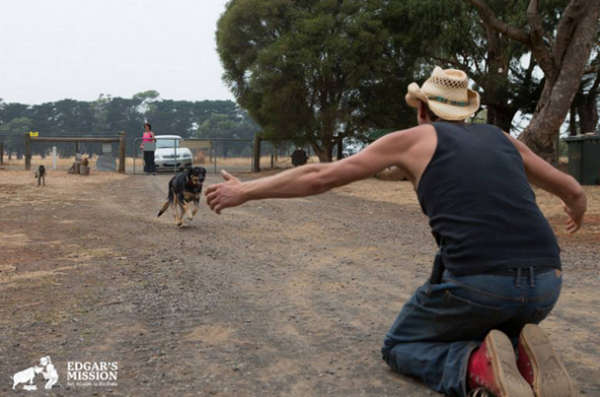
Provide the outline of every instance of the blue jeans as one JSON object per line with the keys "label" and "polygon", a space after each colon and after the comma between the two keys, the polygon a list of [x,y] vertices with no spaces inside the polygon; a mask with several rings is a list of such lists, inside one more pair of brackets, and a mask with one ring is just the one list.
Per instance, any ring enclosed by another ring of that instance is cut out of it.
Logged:
{"label": "blue jeans", "polygon": [[528,323],[538,323],[549,314],[556,302],[560,293],[562,278],[559,271],[546,269],[542,272],[531,268],[525,268],[513,274],[499,275],[487,274],[463,276],[454,276],[446,271],[440,284],[432,284],[428,282],[421,286],[404,306],[386,337],[382,351],[383,358],[392,369],[402,374],[418,378],[432,389],[450,396],[467,396],[467,372],[468,360],[472,351],[477,348],[490,330],[497,329],[508,335],[516,346],[521,329]]}

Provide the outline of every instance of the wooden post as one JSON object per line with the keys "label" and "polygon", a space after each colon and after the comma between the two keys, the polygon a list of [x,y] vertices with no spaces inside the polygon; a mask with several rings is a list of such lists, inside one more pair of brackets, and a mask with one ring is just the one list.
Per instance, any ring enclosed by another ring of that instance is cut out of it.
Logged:
{"label": "wooden post", "polygon": [[260,159],[261,155],[260,151],[261,147],[261,139],[260,137],[257,133],[254,138],[253,156],[253,160],[252,171],[255,172],[260,172]]}
{"label": "wooden post", "polygon": [[217,159],[216,144],[213,149],[214,153],[213,154],[213,171],[216,175],[217,171]]}
{"label": "wooden post", "polygon": [[4,164],[3,163],[4,153],[4,146],[3,142],[0,142],[0,165]]}
{"label": "wooden post", "polygon": [[31,168],[31,138],[28,132],[24,134],[25,148],[25,170],[30,170]]}
{"label": "wooden post", "polygon": [[126,146],[125,133],[126,132],[121,132],[119,135],[119,161],[118,172],[121,173],[125,173]]}

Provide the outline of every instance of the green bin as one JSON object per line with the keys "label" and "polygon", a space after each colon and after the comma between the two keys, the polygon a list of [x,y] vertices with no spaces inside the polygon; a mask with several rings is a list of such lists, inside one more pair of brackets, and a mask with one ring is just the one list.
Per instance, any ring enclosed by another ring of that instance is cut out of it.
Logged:
{"label": "green bin", "polygon": [[596,185],[600,184],[600,134],[590,134],[565,138],[564,140],[568,145],[568,168],[569,174],[573,176],[577,181],[583,185]]}

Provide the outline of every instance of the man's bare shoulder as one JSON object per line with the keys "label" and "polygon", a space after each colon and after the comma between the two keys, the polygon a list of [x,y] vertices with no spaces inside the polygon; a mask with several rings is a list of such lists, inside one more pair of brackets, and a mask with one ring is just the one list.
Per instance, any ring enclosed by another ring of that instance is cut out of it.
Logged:
{"label": "man's bare shoulder", "polygon": [[421,124],[421,125],[407,129],[394,132],[387,135],[383,138],[389,139],[389,150],[395,151],[395,164],[403,171],[405,176],[412,182],[416,184],[425,168],[432,157],[437,145],[437,136],[434,126],[430,124]]}
{"label": "man's bare shoulder", "polygon": [[417,146],[426,145],[431,142],[437,142],[437,137],[434,126],[430,124],[424,124],[403,130],[396,131],[385,136],[386,140],[390,143],[404,150],[401,151],[405,152],[409,151],[412,147]]}

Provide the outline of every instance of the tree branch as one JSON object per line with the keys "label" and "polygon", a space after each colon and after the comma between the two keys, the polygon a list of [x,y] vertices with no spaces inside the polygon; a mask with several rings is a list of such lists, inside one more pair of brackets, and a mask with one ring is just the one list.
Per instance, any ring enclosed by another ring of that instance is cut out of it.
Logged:
{"label": "tree branch", "polygon": [[483,1],[479,0],[465,0],[479,10],[479,14],[486,24],[488,24],[494,29],[501,33],[502,33],[515,40],[523,43],[530,46],[530,39],[528,34],[522,30],[509,25],[498,19],[491,8]]}
{"label": "tree branch", "polygon": [[586,2],[589,0],[571,0],[565,9],[556,29],[556,43],[555,41],[553,56],[556,63],[561,64],[564,56],[572,38],[574,31],[583,15],[582,14],[586,12],[587,7]]}
{"label": "tree branch", "polygon": [[554,80],[557,71],[556,64],[552,58],[552,55],[544,40],[544,33],[541,18],[538,12],[538,0],[531,0],[527,9],[527,17],[529,25],[531,29],[529,36],[531,43],[531,49],[540,67],[549,79]]}

